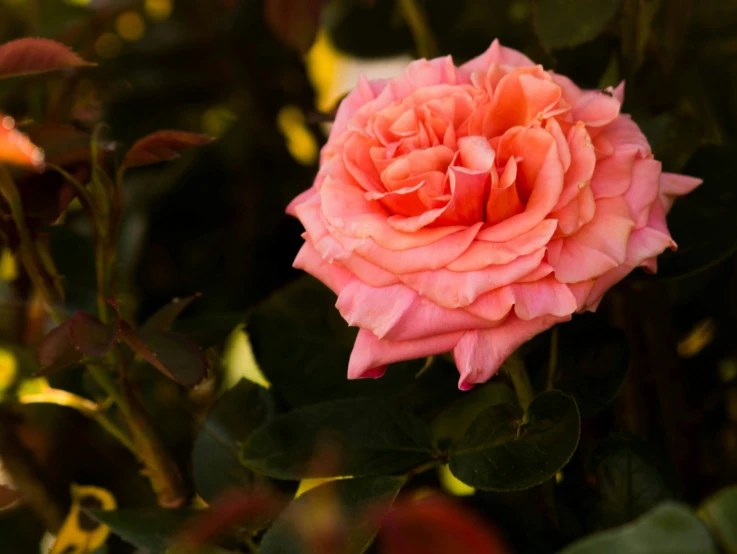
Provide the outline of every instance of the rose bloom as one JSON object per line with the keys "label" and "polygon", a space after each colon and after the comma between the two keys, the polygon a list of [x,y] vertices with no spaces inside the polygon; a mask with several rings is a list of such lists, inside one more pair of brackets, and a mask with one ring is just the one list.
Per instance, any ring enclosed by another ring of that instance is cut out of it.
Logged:
{"label": "rose bloom", "polygon": [[637,267],[656,272],[656,257],[667,248],[675,248],[664,219],[674,199],[701,184],[699,179],[662,172],[642,132],[629,116],[620,113],[624,84],[603,91],[579,89],[570,79],[543,69],[520,53],[494,42],[484,54],[457,68],[450,57],[412,62],[401,76],[391,80],[361,81],[342,102],[321,157],[320,171],[312,187],[292,201],[287,211],[303,222],[305,242],[293,264],[320,279],[338,295],[337,308],[350,325],[360,327],[348,367],[348,378],[380,377],[390,363],[452,351],[460,374],[459,387],[466,390],[489,379],[520,344],[580,311],[595,310],[605,292]]}

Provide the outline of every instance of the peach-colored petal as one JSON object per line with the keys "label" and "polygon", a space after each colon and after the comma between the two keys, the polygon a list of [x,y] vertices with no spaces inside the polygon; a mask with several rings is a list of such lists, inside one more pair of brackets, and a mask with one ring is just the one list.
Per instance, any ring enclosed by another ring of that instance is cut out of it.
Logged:
{"label": "peach-colored petal", "polygon": [[697,187],[703,182],[701,179],[684,175],[663,172],[660,178],[660,199],[664,207],[665,213],[669,212],[675,198],[689,193]]}
{"label": "peach-colored petal", "polygon": [[399,276],[406,273],[424,272],[443,268],[456,259],[467,250],[482,224],[478,223],[446,237],[432,244],[402,251],[390,250],[383,248],[370,239],[357,240],[346,237],[341,237],[339,233],[331,232],[342,244],[362,257],[376,265]]}
{"label": "peach-colored petal", "polygon": [[460,374],[459,389],[468,390],[476,384],[485,382],[495,374],[506,358],[523,343],[557,323],[568,320],[571,316],[565,317],[546,316],[528,321],[522,320],[512,314],[499,326],[485,330],[467,331],[452,350]]}
{"label": "peach-colored petal", "polygon": [[573,106],[572,115],[574,121],[581,121],[590,127],[600,127],[611,123],[619,114],[621,105],[618,99],[605,93],[598,91],[586,91]]}
{"label": "peach-colored petal", "polygon": [[507,264],[520,256],[530,254],[545,246],[553,235],[557,225],[555,220],[544,220],[531,230],[505,242],[488,242],[483,238],[484,231],[479,232],[475,240],[464,254],[447,266],[448,270],[462,272],[476,271],[491,265]]}
{"label": "peach-colored petal", "polygon": [[577,306],[575,298],[567,286],[551,276],[535,282],[511,285],[515,299],[515,313],[521,320],[530,320],[544,315],[568,316],[575,312]]}
{"label": "peach-colored petal", "polygon": [[321,281],[338,295],[345,287],[349,283],[355,279],[351,273],[345,269],[339,266],[325,262],[315,250],[309,242],[305,242],[299,252],[293,263],[293,267],[306,271]]}
{"label": "peach-colored petal", "polygon": [[526,66],[534,66],[535,64],[523,54],[513,49],[504,47],[500,45],[499,41],[495,39],[487,51],[464,64],[459,68],[461,72],[470,74],[476,71],[484,71],[493,64],[508,65],[519,67]]}
{"label": "peach-colored petal", "polygon": [[541,249],[536,252],[525,256],[520,256],[510,263],[502,265],[493,265],[477,271],[469,272],[457,272],[446,269],[440,269],[399,275],[400,280],[423,296],[445,307],[456,308],[468,306],[479,296],[489,291],[512,283],[533,271],[541,262],[545,253],[545,249]]}
{"label": "peach-colored petal", "polygon": [[388,214],[386,210],[379,202],[366,200],[361,189],[339,181],[328,176],[324,182],[320,194],[322,213],[328,223],[343,235],[357,239],[371,238],[376,244],[384,248],[398,251],[427,246],[463,229],[462,226],[435,228],[425,228],[413,233],[400,232],[391,227],[387,221]]}
{"label": "peach-colored petal", "polygon": [[353,116],[361,107],[375,99],[378,94],[384,87],[387,81],[383,80],[377,80],[369,82],[364,75],[361,75],[355,88],[344,98],[339,107],[332,127],[331,134],[339,135],[344,132],[347,127],[348,123]]}
{"label": "peach-colored petal", "polygon": [[516,281],[518,283],[534,282],[546,277],[554,272],[554,268],[547,262],[544,261],[530,273],[521,278]]}
{"label": "peach-colored petal", "polygon": [[567,173],[571,163],[571,154],[567,139],[558,122],[555,118],[551,118],[546,121],[545,128],[555,140],[558,152],[558,156],[560,160],[563,171]]}
{"label": "peach-colored petal", "polygon": [[622,197],[597,200],[596,213],[593,220],[583,227],[575,234],[564,239],[558,260],[554,263],[556,277],[563,283],[577,282],[596,277],[624,262],[626,255],[626,246],[635,223],[629,218],[629,208]]}
{"label": "peach-colored petal", "polygon": [[647,156],[651,154],[651,150],[649,145],[647,139],[638,126],[631,118],[628,114],[621,114],[605,127],[598,138],[605,137],[607,142],[616,150],[621,151],[636,149],[642,157]]}
{"label": "peach-colored petal", "polygon": [[381,178],[375,166],[372,162],[370,154],[371,141],[364,137],[358,134],[353,134],[346,141],[343,148],[342,157],[343,164],[347,173],[351,176],[360,187],[367,191],[379,192],[385,190]]}
{"label": "peach-colored petal", "polygon": [[591,279],[589,280],[583,281],[576,283],[570,283],[567,285],[576,299],[577,312],[583,312],[587,307],[587,300],[597,280]]}
{"label": "peach-colored petal", "polygon": [[444,353],[452,350],[455,345],[464,333],[463,331],[433,336],[415,340],[394,342],[377,338],[371,331],[362,328],[358,333],[348,365],[348,378],[353,379],[382,376],[387,365],[395,362],[414,359]]}
{"label": "peach-colored petal", "polygon": [[460,161],[463,167],[477,171],[490,171],[494,165],[496,154],[486,138],[482,136],[467,136],[458,139],[458,148],[460,155]]}
{"label": "peach-colored petal", "polygon": [[488,170],[484,172],[474,171],[461,167],[451,167],[448,173],[451,191],[451,200],[433,225],[471,225],[477,222],[483,222],[484,216],[484,202],[485,192],[489,187],[490,179]]}
{"label": "peach-colored petal", "polygon": [[637,151],[632,149],[629,149],[616,152],[612,155],[598,161],[595,168],[591,181],[591,187],[596,198],[610,198],[623,195],[630,187],[632,180],[632,174],[635,162],[638,155]]}
{"label": "peach-colored petal", "polygon": [[651,158],[647,158],[637,160],[633,168],[632,183],[624,197],[630,208],[632,217],[635,222],[635,229],[643,228],[647,223],[649,218],[651,206],[658,196],[658,192],[661,170],[661,163]]}
{"label": "peach-colored petal", "polygon": [[528,121],[542,116],[547,117],[552,110],[556,107],[561,97],[561,88],[552,81],[547,73],[543,73],[544,78],[528,74],[524,74],[519,77],[520,86],[527,105],[527,117]]}
{"label": "peach-colored petal", "polygon": [[564,174],[564,186],[560,197],[553,210],[557,210],[570,203],[583,187],[587,186],[593,175],[596,164],[596,158],[591,140],[584,124],[576,124],[569,129],[567,140],[570,157],[569,169]]}
{"label": "peach-colored petal", "polygon": [[343,288],[337,302],[336,306],[349,325],[371,330],[378,338],[393,341],[402,341],[420,339],[424,337],[489,326],[489,322],[465,311],[444,308],[425,298],[420,297],[416,292],[401,284],[380,288],[370,287],[358,281],[354,280]]}
{"label": "peach-colored petal", "polygon": [[525,211],[498,223],[486,231],[486,240],[497,241],[506,241],[530,230],[540,223],[550,212],[557,202],[563,187],[563,173],[555,141],[548,133],[541,129],[524,129],[512,140],[511,149],[512,155],[523,157],[520,163],[521,171],[518,171],[518,184],[520,173],[526,175],[527,189],[531,191]]}

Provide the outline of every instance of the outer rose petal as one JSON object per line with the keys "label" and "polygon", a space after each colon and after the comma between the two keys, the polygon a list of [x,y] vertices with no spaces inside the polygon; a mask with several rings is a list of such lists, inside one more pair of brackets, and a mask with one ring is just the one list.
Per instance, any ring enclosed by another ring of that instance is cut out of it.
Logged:
{"label": "outer rose petal", "polygon": [[680,175],[671,173],[662,173],[660,180],[660,189],[659,196],[664,208],[665,213],[669,212],[675,198],[689,193],[702,183],[703,181],[700,179],[684,175]]}
{"label": "outer rose petal", "polygon": [[464,64],[459,68],[461,72],[470,73],[477,71],[485,71],[493,64],[508,65],[520,67],[525,66],[534,66],[535,64],[523,54],[513,49],[504,47],[500,45],[499,41],[495,39],[487,51]]}
{"label": "outer rose petal", "polygon": [[378,94],[386,85],[387,80],[380,80],[368,81],[363,74],[359,78],[356,88],[346,96],[339,106],[331,131],[331,136],[334,132],[336,136],[342,133],[346,128],[348,122],[359,109],[376,98]]}
{"label": "outer rose petal", "polygon": [[344,268],[325,262],[315,250],[309,242],[304,243],[293,263],[293,267],[306,271],[321,281],[338,295],[354,278],[352,274]]}
{"label": "outer rose petal", "polygon": [[568,320],[571,316],[565,317],[546,316],[528,321],[522,320],[512,314],[499,326],[491,329],[467,331],[457,343],[453,351],[456,364],[460,373],[459,386],[460,390],[468,390],[476,384],[484,382],[493,376],[509,355],[523,343],[557,323]]}
{"label": "outer rose petal", "polygon": [[555,267],[555,276],[563,283],[577,282],[596,277],[617,266],[625,261],[627,244],[635,223],[630,219],[629,208],[622,197],[598,200],[594,219],[573,235],[561,240],[562,248],[557,260],[551,260],[551,264]]}
{"label": "outer rose petal", "polygon": [[350,359],[348,369],[348,378],[353,379],[371,377],[380,377],[384,372],[388,364],[400,361],[415,359],[448,352],[452,349],[465,332],[461,331],[442,335],[437,335],[415,340],[395,342],[378,339],[370,330],[360,329]]}
{"label": "outer rose petal", "polygon": [[336,306],[349,325],[371,330],[378,338],[393,341],[402,341],[419,339],[424,337],[481,327],[489,327],[490,323],[463,310],[455,310],[444,308],[427,299],[420,297],[416,292],[401,284],[380,288],[373,288],[354,280],[342,288]]}

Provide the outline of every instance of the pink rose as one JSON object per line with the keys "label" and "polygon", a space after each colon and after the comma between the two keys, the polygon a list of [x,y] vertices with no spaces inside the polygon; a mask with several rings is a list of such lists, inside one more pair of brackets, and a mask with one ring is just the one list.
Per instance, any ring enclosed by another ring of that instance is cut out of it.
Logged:
{"label": "pink rose", "polygon": [[464,390],[489,379],[519,345],[578,311],[595,310],[605,291],[639,266],[654,273],[657,255],[675,246],[664,220],[675,198],[699,186],[699,179],[661,172],[661,164],[654,159],[645,136],[629,116],[620,113],[624,84],[606,91],[582,90],[565,77],[543,69],[519,52],[501,46],[496,40],[484,54],[457,68],[450,57],[412,62],[400,77],[386,81],[361,81],[340,105],[330,136],[321,154],[321,168],[313,186],[290,203],[288,210],[305,226],[305,242],[293,265],[314,275],[338,294],[337,307],[349,324],[360,328],[349,363],[348,378],[379,377],[390,363],[452,351],[460,374],[459,387]]}

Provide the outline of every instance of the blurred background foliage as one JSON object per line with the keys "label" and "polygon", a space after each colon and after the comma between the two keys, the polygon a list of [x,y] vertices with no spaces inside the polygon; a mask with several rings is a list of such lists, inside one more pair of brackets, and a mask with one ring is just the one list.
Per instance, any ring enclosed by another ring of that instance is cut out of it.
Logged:
{"label": "blurred background foliage", "polygon": [[[0,0],[0,43],[31,35],[60,40],[97,66],[53,75],[0,80],[0,105],[61,166],[85,173],[75,149],[88,145],[92,128],[104,121],[104,147],[122,152],[140,137],[163,127],[215,136],[218,140],[171,163],[131,172],[125,183],[126,206],[120,236],[121,306],[139,322],[173,298],[203,293],[177,324],[207,346],[213,372],[199,388],[187,392],[143,365],[134,376],[158,429],[182,468],[191,469],[197,429],[220,392],[244,377],[273,384],[278,410],[359,394],[394,395],[429,417],[437,403],[455,401],[454,378],[430,372],[418,386],[406,369],[364,386],[342,381],[352,336],[333,309],[330,294],[299,277],[290,265],[301,243],[299,223],[283,213],[288,201],[312,183],[330,112],[362,71],[370,77],[395,75],[412,57],[452,54],[457,63],[482,53],[494,38],[586,87],[602,89],[626,81],[624,109],[641,125],[664,169],[702,177],[706,184],[676,205],[668,220],[680,251],[663,255],[657,277],[636,272],[608,295],[597,314],[578,318],[558,330],[560,387],[576,396],[583,419],[580,449],[556,485],[557,517],[551,518],[538,491],[472,494],[463,500],[501,528],[517,552],[553,552],[578,536],[631,522],[665,500],[681,500],[693,505],[737,479],[737,36],[737,2],[720,0],[48,0]],[[119,506],[140,507],[155,503],[135,464],[92,422],[60,406],[30,405],[0,415],[0,443],[31,476],[51,491],[50,520],[62,520],[71,502],[70,483],[89,483],[113,491]],[[67,309],[94,311],[96,298],[91,231],[58,176],[46,174],[18,183],[36,221],[45,230],[67,290]],[[0,393],[15,383],[32,388],[35,362],[30,351],[47,329],[26,278],[6,249],[0,258]],[[15,498],[12,485],[0,466],[0,553],[36,553],[46,530],[35,512]],[[527,345],[524,352],[534,380],[544,380],[552,333],[545,333]],[[56,388],[83,392],[89,385],[80,371],[70,371],[49,378]],[[420,483],[462,494],[471,493],[443,472]],[[115,537],[106,546],[111,553],[132,551]],[[48,226],[65,209],[65,225]],[[247,315],[253,350],[242,330]]]}

